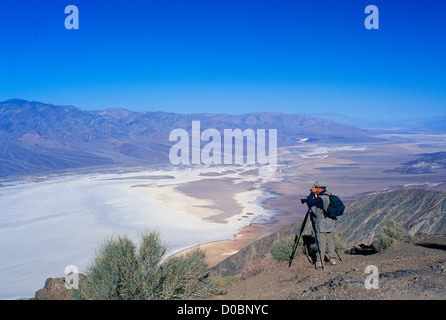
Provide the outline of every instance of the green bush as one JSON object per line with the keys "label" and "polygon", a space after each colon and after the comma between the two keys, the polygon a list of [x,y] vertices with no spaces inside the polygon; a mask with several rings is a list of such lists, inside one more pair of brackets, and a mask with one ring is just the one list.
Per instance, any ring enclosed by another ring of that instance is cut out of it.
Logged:
{"label": "green bush", "polygon": [[393,245],[395,240],[392,238],[391,238],[384,234],[380,233],[381,234],[376,235],[372,244],[375,250],[375,251],[380,252],[391,247]]}
{"label": "green bush", "polygon": [[74,291],[75,298],[82,298],[94,300],[100,300],[105,299],[114,300],[131,299],[137,292],[138,263],[135,253],[135,247],[131,240],[125,237],[120,237],[105,241],[100,248],[95,258],[93,263],[87,270],[87,279],[84,287]]}
{"label": "green bush", "polygon": [[[291,235],[293,236],[284,237],[279,239],[274,242],[270,249],[270,253],[273,258],[277,261],[279,262],[288,260],[291,254],[293,247],[295,239],[295,236]],[[298,255],[303,252],[303,248],[302,244],[303,242],[302,237],[299,242],[298,251],[296,251],[296,255]]]}
{"label": "green bush", "polygon": [[335,246],[335,250],[338,252],[342,251],[345,247],[341,240],[341,236],[339,232],[338,231],[334,231],[333,234],[333,239]]}
{"label": "green bush", "polygon": [[[291,254],[295,239],[294,235],[285,237],[279,239],[274,242],[270,249],[270,254],[275,260],[279,262],[288,260]],[[307,250],[313,250],[314,247],[316,251],[317,248],[314,236],[303,235],[299,241],[298,248],[295,254],[296,256],[303,255],[305,250],[304,245],[304,241],[310,248]],[[333,238],[335,246],[335,250],[338,252],[344,248],[344,246],[340,239],[339,233],[335,231],[333,234]]]}
{"label": "green bush", "polygon": [[390,219],[385,222],[382,233],[378,234],[374,237],[373,246],[376,251],[380,252],[390,247],[397,241],[408,243],[415,243],[415,238],[405,230],[403,226]]}
{"label": "green bush", "polygon": [[205,252],[199,249],[195,249],[184,255],[175,257],[167,260],[160,268],[160,278],[158,290],[158,297],[161,299],[185,299],[204,298],[209,297],[218,291],[218,281],[212,278],[207,271],[208,267],[205,258]]}
{"label": "green bush", "polygon": [[402,225],[398,224],[393,220],[387,220],[386,223],[385,227],[383,229],[384,234],[391,238],[395,239],[395,240],[407,243],[413,243],[415,242],[415,238],[410,234],[406,231]]}
{"label": "green bush", "polygon": [[218,291],[218,282],[207,273],[208,268],[205,258],[205,252],[198,248],[186,254],[172,257],[162,261],[167,250],[167,245],[162,242],[158,232],[142,233],[139,248],[127,237],[110,238],[101,245],[86,273],[86,281],[78,290],[74,290],[73,297],[77,299],[100,300],[180,299],[208,297]]}

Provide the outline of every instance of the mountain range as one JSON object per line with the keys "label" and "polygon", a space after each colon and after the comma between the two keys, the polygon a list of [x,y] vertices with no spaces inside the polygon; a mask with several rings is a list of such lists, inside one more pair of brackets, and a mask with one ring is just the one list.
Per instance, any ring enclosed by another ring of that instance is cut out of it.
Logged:
{"label": "mountain range", "polygon": [[[175,142],[168,141],[171,130],[181,128],[191,133],[192,121],[200,121],[201,129],[216,129],[222,133],[224,129],[266,129],[277,129],[279,147],[296,144],[301,141],[308,143],[348,143],[377,141],[373,133],[391,131],[442,134],[446,133],[446,117],[419,119],[408,119],[395,121],[388,119],[367,121],[337,114],[287,114],[276,112],[251,113],[238,115],[197,113],[183,114],[158,111],[149,111],[138,112],[117,108],[95,111],[84,110],[68,105],[64,106],[20,99],[11,99],[0,103],[0,177],[45,173],[80,168],[111,166],[119,167],[147,165],[162,165],[169,164],[169,150]],[[403,171],[408,168],[398,168]]]}
{"label": "mountain range", "polygon": [[359,128],[320,117],[297,114],[288,114],[268,112],[238,115],[197,113],[193,114],[180,114],[156,111],[152,112],[136,112],[124,109],[109,109],[97,111],[86,111],[73,106],[61,106],[34,101],[12,99],[0,103],[0,177],[19,175],[42,173],[58,170],[105,166],[122,166],[167,164],[169,151],[174,142],[169,142],[169,135],[172,130],[179,128],[191,131],[192,121],[200,121],[202,130],[209,128],[217,129],[221,132],[225,129],[278,129],[278,145],[283,146],[292,144],[303,139],[309,142],[358,142],[375,140],[366,131]]}

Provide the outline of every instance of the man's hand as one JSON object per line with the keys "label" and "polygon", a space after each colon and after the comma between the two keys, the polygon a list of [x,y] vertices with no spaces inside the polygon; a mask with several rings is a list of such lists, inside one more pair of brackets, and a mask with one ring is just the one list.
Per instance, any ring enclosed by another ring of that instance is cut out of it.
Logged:
{"label": "man's hand", "polygon": [[314,184],[310,190],[312,192],[316,194],[316,188]]}

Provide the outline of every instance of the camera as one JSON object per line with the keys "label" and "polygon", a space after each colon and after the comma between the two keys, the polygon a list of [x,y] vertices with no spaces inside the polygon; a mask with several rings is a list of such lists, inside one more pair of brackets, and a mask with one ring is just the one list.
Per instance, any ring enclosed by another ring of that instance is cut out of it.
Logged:
{"label": "camera", "polygon": [[303,204],[307,202],[307,201],[306,197],[305,199],[300,199],[302,205]]}

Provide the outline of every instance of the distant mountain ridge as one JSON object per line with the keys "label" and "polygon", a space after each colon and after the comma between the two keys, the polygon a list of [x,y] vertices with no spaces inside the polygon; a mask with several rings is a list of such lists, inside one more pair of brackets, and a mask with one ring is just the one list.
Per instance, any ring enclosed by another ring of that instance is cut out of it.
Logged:
{"label": "distant mountain ridge", "polygon": [[[438,116],[415,117],[400,115],[383,115],[375,117],[353,117],[332,113],[325,113],[323,114],[318,114],[318,117],[322,117],[333,121],[362,128],[378,133],[391,133],[395,132],[435,134],[446,134],[446,115]],[[315,115],[311,113],[307,115]]]}
{"label": "distant mountain ridge", "polygon": [[169,162],[168,153],[174,142],[169,142],[169,134],[173,129],[182,128],[190,132],[193,120],[200,121],[202,130],[212,128],[219,130],[228,129],[278,129],[278,146],[293,144],[303,138],[312,138],[312,141],[335,142],[358,142],[375,140],[367,132],[356,127],[321,118],[296,114],[286,114],[269,112],[240,115],[216,114],[180,114],[164,112],[136,112],[124,109],[109,109],[97,111],[86,111],[73,106],[60,106],[34,101],[12,99],[0,103],[0,176],[31,174],[56,170],[109,165],[123,166],[134,165],[164,164]]}
{"label": "distant mountain ridge", "polygon": [[403,174],[415,174],[430,173],[434,172],[439,169],[443,169],[446,168],[446,152],[441,152],[420,154],[420,158],[402,164],[402,166],[392,170],[387,170],[384,172],[399,172]]}

